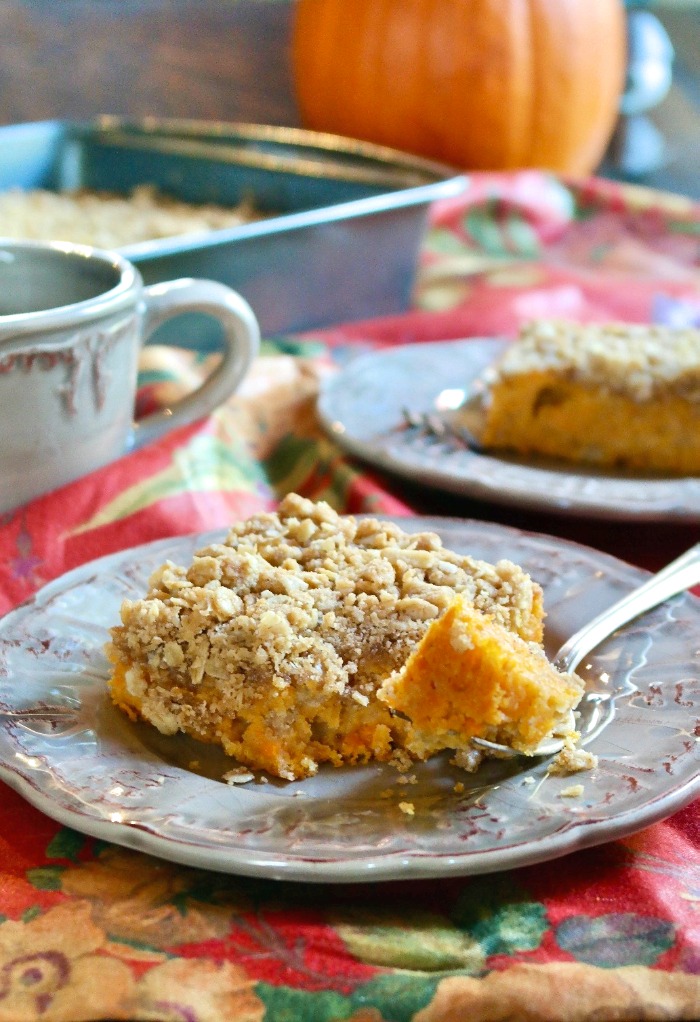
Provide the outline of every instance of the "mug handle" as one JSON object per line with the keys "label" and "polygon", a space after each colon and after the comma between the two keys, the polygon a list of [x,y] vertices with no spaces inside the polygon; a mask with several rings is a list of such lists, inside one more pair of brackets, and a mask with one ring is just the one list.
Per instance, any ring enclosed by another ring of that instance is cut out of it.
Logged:
{"label": "mug handle", "polygon": [[223,284],[207,279],[183,278],[146,286],[143,293],[145,305],[142,338],[142,345],[161,324],[185,312],[201,312],[210,315],[221,323],[224,333],[224,349],[221,362],[199,387],[170,406],[139,419],[133,426],[130,449],[135,450],[173,430],[204,417],[229,398],[245,375],[259,350],[260,334],[257,320],[250,306],[239,294]]}

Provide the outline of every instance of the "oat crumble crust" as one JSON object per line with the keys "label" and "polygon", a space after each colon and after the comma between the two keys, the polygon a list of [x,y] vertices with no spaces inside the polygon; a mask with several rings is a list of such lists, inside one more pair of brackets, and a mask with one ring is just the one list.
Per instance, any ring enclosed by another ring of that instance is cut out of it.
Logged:
{"label": "oat crumble crust", "polygon": [[508,347],[499,362],[487,372],[486,379],[491,386],[502,379],[534,372],[551,371],[557,376],[614,393],[624,394],[642,404],[666,393],[680,395],[693,402],[700,402],[700,330],[693,328],[678,328],[656,325],[624,323],[584,324],[562,320],[536,320],[523,325],[516,342]]}
{"label": "oat crumble crust", "polygon": [[405,751],[408,722],[375,697],[381,682],[404,663],[433,620],[442,615],[458,593],[528,642],[541,643],[544,617],[541,588],[519,567],[506,559],[493,565],[446,549],[435,533],[407,533],[394,523],[339,515],[328,505],[289,494],[274,513],[262,513],[233,526],[224,542],[199,549],[188,567],[167,562],[154,573],[145,597],[121,605],[121,625],[112,629],[107,652],[114,666],[111,688],[114,702],[133,717],[143,717],[165,735],[183,731],[201,740],[218,743],[241,763],[289,779],[312,775],[322,761],[338,765],[396,758],[411,762]]}
{"label": "oat crumble crust", "polygon": [[234,207],[228,208],[209,203],[189,203],[161,193],[153,185],[143,184],[135,187],[129,195],[86,189],[55,191],[39,188],[26,190],[16,187],[0,193],[0,220],[4,237],[46,240],[54,238],[111,249],[161,239],[204,233],[214,230],[235,227],[264,217],[247,200]]}

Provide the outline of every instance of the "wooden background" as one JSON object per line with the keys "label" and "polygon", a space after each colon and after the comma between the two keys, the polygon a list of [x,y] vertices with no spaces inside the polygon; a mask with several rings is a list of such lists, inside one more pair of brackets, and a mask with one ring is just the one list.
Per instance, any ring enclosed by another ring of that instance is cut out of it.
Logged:
{"label": "wooden background", "polygon": [[288,55],[291,0],[107,0],[0,0],[0,123],[50,119],[83,118],[102,113],[136,116],[148,115],[293,124],[299,123],[292,92]]}

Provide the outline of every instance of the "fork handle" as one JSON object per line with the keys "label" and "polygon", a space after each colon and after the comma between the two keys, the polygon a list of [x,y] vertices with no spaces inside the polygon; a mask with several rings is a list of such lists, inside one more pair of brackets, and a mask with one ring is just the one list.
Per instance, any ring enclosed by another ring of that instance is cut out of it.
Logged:
{"label": "fork handle", "polygon": [[567,672],[575,670],[582,658],[615,631],[641,614],[700,582],[700,543],[698,543],[650,578],[640,586],[605,610],[570,637],[557,654],[553,662],[558,669]]}

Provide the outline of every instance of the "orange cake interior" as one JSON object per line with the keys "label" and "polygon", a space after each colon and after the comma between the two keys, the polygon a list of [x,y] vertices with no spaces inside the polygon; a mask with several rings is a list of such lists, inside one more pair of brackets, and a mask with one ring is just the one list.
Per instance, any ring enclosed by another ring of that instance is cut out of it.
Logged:
{"label": "orange cake interior", "polygon": [[[524,753],[531,751],[564,707],[573,707],[581,691],[564,675],[558,688],[541,652],[544,613],[541,587],[521,568],[507,559],[491,564],[445,548],[436,533],[408,533],[392,522],[337,515],[330,506],[291,494],[282,501],[276,513],[262,513],[233,526],[225,540],[200,549],[186,567],[167,562],[155,572],[142,599],[123,601],[120,625],[113,628],[107,652],[113,666],[111,689],[114,702],[132,717],[148,721],[165,735],[182,731],[202,741],[216,743],[242,764],[289,780],[312,775],[323,762],[338,765],[425,757],[438,747],[461,748],[471,734],[517,743]],[[424,710],[438,685],[446,719],[434,721]],[[454,729],[454,704],[467,699],[453,746],[448,736]],[[431,644],[418,669],[410,658],[431,635]],[[473,614],[485,622],[482,640],[473,641]],[[396,695],[411,680],[411,706]],[[470,673],[479,695],[465,696],[469,683],[463,672]],[[452,673],[433,677],[437,659]],[[541,692],[535,682],[535,662],[541,669]],[[435,731],[436,742],[426,739],[426,727]],[[456,684],[453,705],[445,693]],[[481,650],[478,664],[469,643]]]}
{"label": "orange cake interior", "polygon": [[381,685],[377,696],[412,722],[406,741],[408,751],[422,760],[444,749],[459,751],[468,763],[476,753],[469,740],[476,737],[507,745],[526,754],[555,732],[568,739],[567,719],[583,693],[583,682],[576,675],[559,672],[547,659],[540,645],[525,640],[496,620],[493,614],[476,609],[464,595],[457,595],[444,613],[430,624],[422,639],[405,664]]}
{"label": "orange cake interior", "polygon": [[479,440],[486,449],[506,449],[525,455],[542,455],[594,465],[676,474],[700,473],[700,334],[699,330],[632,324],[584,325],[560,321],[536,321],[525,326],[497,363],[487,371]]}

